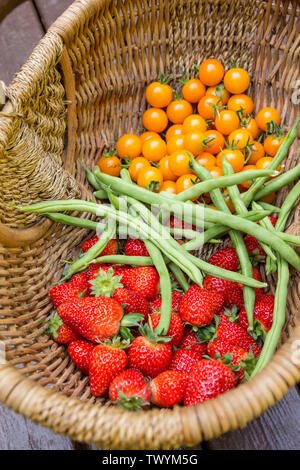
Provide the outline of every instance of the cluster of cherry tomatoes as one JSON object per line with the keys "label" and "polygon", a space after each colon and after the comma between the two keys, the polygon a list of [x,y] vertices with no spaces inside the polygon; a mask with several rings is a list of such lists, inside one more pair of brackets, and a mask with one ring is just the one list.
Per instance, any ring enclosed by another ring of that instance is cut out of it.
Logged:
{"label": "cluster of cherry tomatoes", "polygon": [[[180,80],[180,92],[172,90],[168,78],[160,77],[158,81],[151,83],[146,90],[146,100],[150,107],[143,113],[142,120],[145,131],[141,135],[125,134],[118,141],[115,149],[101,157],[98,163],[100,170],[113,176],[119,176],[122,166],[127,166],[132,180],[140,186],[156,192],[165,191],[177,194],[194,185],[197,177],[190,168],[190,155],[196,158],[197,162],[209,170],[213,178],[222,176],[222,160],[223,154],[236,172],[252,169],[265,169],[272,160],[284,139],[284,135],[280,127],[280,113],[272,107],[264,107],[253,117],[254,104],[252,98],[245,93],[250,83],[250,77],[247,71],[240,67],[235,66],[226,71],[220,61],[212,58],[204,61],[196,70],[197,77]],[[245,182],[239,187],[244,192],[249,186],[250,182]],[[275,196],[271,194],[265,200],[271,203]],[[230,201],[224,193],[225,199],[230,207]]]}

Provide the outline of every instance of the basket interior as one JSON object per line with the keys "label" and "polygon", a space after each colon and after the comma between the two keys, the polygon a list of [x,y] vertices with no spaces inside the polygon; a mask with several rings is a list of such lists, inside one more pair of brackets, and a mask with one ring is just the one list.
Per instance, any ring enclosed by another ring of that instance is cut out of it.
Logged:
{"label": "basket interior", "polygon": [[[148,83],[156,78],[159,72],[170,75],[176,80],[207,57],[217,57],[227,66],[231,58],[244,63],[252,78],[249,92],[255,101],[255,111],[265,105],[272,105],[281,111],[283,125],[289,127],[299,112],[299,106],[292,103],[293,85],[299,72],[299,37],[300,7],[297,1],[273,1],[220,0],[150,1],[146,0],[90,2],[98,5],[70,37],[66,48],[75,79],[76,106],[75,147],[75,158],[70,170],[80,187],[83,199],[91,197],[85,175],[80,163],[83,159],[88,166],[93,167],[103,149],[125,132],[141,132],[141,113],[146,108],[145,89]],[[63,260],[73,259],[82,240],[90,235],[86,230],[53,225],[44,238],[27,247],[8,249],[0,246],[0,284],[1,295],[0,338],[7,344],[7,360],[25,374],[47,387],[84,400],[96,401],[90,394],[87,377],[81,374],[70,360],[65,347],[55,343],[44,334],[46,327],[43,323],[53,310],[47,294],[49,287],[60,278],[64,265]],[[297,275],[291,271],[287,311],[287,323],[282,340],[288,335],[289,327],[293,328],[300,295]],[[298,212],[297,207],[291,215],[287,227],[297,234]],[[296,164],[296,143],[285,163],[288,170]],[[199,254],[206,259],[215,248],[209,245]],[[283,201],[289,189],[285,188],[277,195],[277,204]],[[276,276],[267,279],[272,293],[276,284]],[[58,63],[53,73],[55,77],[63,71]]]}

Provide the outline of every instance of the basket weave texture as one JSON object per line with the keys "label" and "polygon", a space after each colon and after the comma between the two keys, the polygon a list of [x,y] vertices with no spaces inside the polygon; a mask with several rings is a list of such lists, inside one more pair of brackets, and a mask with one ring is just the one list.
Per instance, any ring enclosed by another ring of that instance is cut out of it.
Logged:
{"label": "basket weave texture", "polygon": [[[142,413],[130,413],[113,407],[102,399],[95,399],[90,394],[88,379],[76,369],[65,350],[46,336],[44,321],[53,310],[46,291],[60,278],[63,268],[62,260],[73,258],[80,243],[88,234],[87,230],[60,226],[40,219],[34,214],[21,214],[15,206],[48,199],[81,197],[87,199],[91,197],[83,169],[79,163],[83,160],[92,168],[100,151],[124,132],[141,130],[140,116],[145,107],[145,87],[161,72],[177,78],[207,57],[217,57],[226,65],[231,58],[244,62],[252,77],[250,93],[255,99],[256,110],[265,105],[274,105],[281,112],[283,124],[288,128],[299,113],[299,104],[293,104],[294,85],[299,75],[300,41],[300,7],[298,1],[194,0],[78,0],[55,22],[7,89],[8,102],[0,114],[0,338],[5,343],[7,364],[0,365],[0,401],[36,422],[80,441],[96,443],[99,447],[111,449],[138,449],[175,448],[194,445],[246,424],[280,399],[300,378],[300,364],[293,360],[293,352],[300,337],[298,317],[300,293],[299,275],[291,270],[287,310],[287,320],[280,346],[270,364],[251,381],[209,402],[191,408],[177,407],[172,410],[155,409]],[[289,232],[299,233],[299,208],[295,207],[287,225]],[[297,162],[297,142],[285,162],[285,169],[291,169]],[[277,196],[277,203],[281,204],[290,188],[285,188]],[[273,292],[276,285],[276,276],[267,279]],[[200,255],[206,258],[212,251],[206,247]]]}

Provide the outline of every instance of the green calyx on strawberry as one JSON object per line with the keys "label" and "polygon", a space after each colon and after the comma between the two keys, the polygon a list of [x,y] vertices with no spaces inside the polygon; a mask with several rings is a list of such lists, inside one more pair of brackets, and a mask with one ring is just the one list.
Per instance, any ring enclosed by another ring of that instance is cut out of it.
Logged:
{"label": "green calyx on strawberry", "polygon": [[130,345],[130,341],[128,340],[123,339],[122,337],[117,334],[112,339],[108,339],[103,341],[99,341],[99,345],[100,344],[104,346],[109,346],[113,348],[120,349],[127,349]]}
{"label": "green calyx on strawberry", "polygon": [[95,278],[89,281],[91,288],[91,292],[93,296],[97,297],[104,296],[109,297],[113,295],[114,291],[118,288],[122,288],[124,286],[120,283],[122,276],[120,275],[114,275],[114,271],[113,268],[109,268],[107,272],[101,269],[99,271],[94,277]]}
{"label": "green calyx on strawberry", "polygon": [[220,360],[225,364],[232,370],[235,372],[239,371],[241,368],[240,364],[234,364],[232,363],[233,359],[233,354],[231,353],[227,353],[222,356],[221,356],[220,352],[216,352],[215,356],[213,357],[208,356],[210,355],[204,355],[203,358],[209,360]]}
{"label": "green calyx on strawberry", "polygon": [[119,333],[123,339],[129,341],[129,342],[133,340],[134,338],[130,330],[130,327],[140,327],[141,322],[143,321],[144,317],[142,314],[138,313],[131,313],[124,316],[123,317],[120,324],[120,328]]}
{"label": "green calyx on strawberry", "polygon": [[235,305],[230,309],[226,308],[225,307],[223,312],[225,316],[226,314],[227,319],[231,322],[237,322],[239,317],[238,309],[236,305]]}
{"label": "green calyx on strawberry", "polygon": [[150,406],[150,402],[146,401],[145,399],[141,397],[136,395],[126,396],[124,392],[120,389],[118,389],[118,393],[119,399],[113,402],[118,407],[122,408],[129,411],[143,411],[143,408],[148,408],[146,407]]}
{"label": "green calyx on strawberry", "polygon": [[144,325],[139,328],[141,335],[147,338],[149,342],[156,344],[161,344],[170,342],[172,339],[172,337],[159,335],[156,333],[156,329],[153,329],[152,321],[151,320],[151,315],[148,320],[149,323],[148,323]]}
{"label": "green calyx on strawberry", "polygon": [[59,331],[58,333],[59,328],[63,325],[63,322],[57,313],[58,312],[53,312],[50,317],[50,320],[47,322],[48,326],[47,330],[44,332],[49,336],[53,336],[53,338],[57,338],[59,335]]}
{"label": "green calyx on strawberry", "polygon": [[218,326],[220,322],[220,318],[218,315],[214,315],[214,320],[215,324],[211,323],[202,327],[194,328],[192,328],[195,333],[197,340],[201,343],[209,341],[213,341],[215,339]]}

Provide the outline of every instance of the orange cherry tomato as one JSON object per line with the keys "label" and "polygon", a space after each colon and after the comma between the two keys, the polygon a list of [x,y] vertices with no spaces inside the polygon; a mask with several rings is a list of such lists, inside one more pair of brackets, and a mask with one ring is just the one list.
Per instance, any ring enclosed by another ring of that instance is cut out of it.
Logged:
{"label": "orange cherry tomato", "polygon": [[167,150],[169,154],[170,154],[178,150],[184,149],[185,136],[183,135],[174,135],[174,136],[170,138],[167,142]]}
{"label": "orange cherry tomato", "polygon": [[275,156],[279,148],[283,142],[285,138],[284,136],[268,135],[270,136],[267,136],[264,142],[264,149],[267,154],[273,157]]}
{"label": "orange cherry tomato", "polygon": [[247,130],[243,129],[237,129],[229,134],[228,139],[228,143],[230,147],[234,146],[238,149],[243,149],[248,145],[252,144],[253,142],[253,138],[251,134]]}
{"label": "orange cherry tomato", "polygon": [[103,155],[99,160],[98,163],[99,169],[100,167],[101,172],[109,175],[118,177],[122,168],[121,164],[121,160],[115,155],[106,155],[108,156]]}
{"label": "orange cherry tomato", "polygon": [[116,147],[117,153],[120,158],[124,158],[127,157],[132,159],[137,157],[140,155],[142,147],[140,138],[137,136],[133,134],[124,134],[118,141]]}
{"label": "orange cherry tomato", "polygon": [[224,105],[226,105],[230,97],[230,93],[226,89],[223,84],[207,88],[206,93],[206,95],[214,95],[219,97],[222,101]]}
{"label": "orange cherry tomato", "polygon": [[[266,169],[271,162],[273,161],[273,157],[262,157],[264,158],[260,158],[256,163],[257,170],[258,169]],[[281,171],[281,165],[279,165],[276,170],[279,171]]]}
{"label": "orange cherry tomato", "polygon": [[223,78],[224,74],[224,68],[220,61],[216,59],[211,58],[206,60],[200,65],[199,72],[199,78],[201,82],[205,85],[210,86],[214,86],[219,84]]}
{"label": "orange cherry tomato", "polygon": [[152,137],[159,137],[159,134],[155,132],[149,131],[147,131],[143,133],[140,136],[141,144],[143,145],[145,141]]}
{"label": "orange cherry tomato", "polygon": [[235,94],[240,94],[244,92],[249,86],[250,82],[250,78],[249,73],[245,70],[241,68],[235,67],[237,68],[232,68],[228,70],[225,74],[224,79],[224,83],[225,87],[230,93]]}
{"label": "orange cherry tomato", "polygon": [[[205,151],[209,153],[216,154],[220,152],[224,147],[225,145],[225,141],[223,135],[217,130],[209,130],[204,133],[205,139],[204,141],[206,146]],[[207,140],[207,145],[206,143]]]}
{"label": "orange cherry tomato", "polygon": [[176,176],[172,171],[171,172],[169,161],[170,161],[170,157],[171,156],[167,155],[160,160],[158,164],[158,168],[161,170],[163,177],[164,180],[173,181],[175,181],[177,177]]}
{"label": "orange cherry tomato", "polygon": [[172,100],[173,92],[171,87],[167,84],[156,81],[147,86],[146,93],[146,100],[152,107],[157,108],[162,108],[167,107]]}
{"label": "orange cherry tomato", "polygon": [[275,121],[279,126],[280,124],[280,115],[278,111],[275,108],[271,107],[264,107],[257,113],[256,120],[258,126],[261,130],[266,131],[268,126],[268,122]]}
{"label": "orange cherry tomato", "polygon": [[245,160],[243,153],[240,150],[236,149],[233,150],[229,149],[225,149],[217,155],[217,166],[221,168],[222,168],[223,153],[225,157],[225,158],[231,165],[234,171],[235,172],[239,172],[243,169]]}
{"label": "orange cherry tomato", "polygon": [[185,119],[183,123],[183,127],[184,133],[187,133],[193,131],[199,131],[203,133],[207,130],[207,125],[206,121],[202,117],[197,114],[192,114]]}
{"label": "orange cherry tomato", "polygon": [[138,186],[148,189],[152,191],[156,192],[160,191],[163,183],[163,177],[161,171],[157,168],[151,166],[149,167],[145,167],[140,170],[138,174],[137,182]]}
{"label": "orange cherry tomato", "polygon": [[158,133],[163,132],[166,128],[168,124],[168,119],[167,115],[165,111],[159,108],[148,108],[144,113],[142,117],[142,121],[143,125],[147,130],[152,131]]}
{"label": "orange cherry tomato", "polygon": [[[241,171],[241,172],[249,170],[257,170],[257,169],[256,165],[245,165]],[[252,183],[252,181],[247,181],[240,184],[240,185],[248,190]]]}
{"label": "orange cherry tomato", "polygon": [[169,166],[172,173],[176,176],[181,176],[185,174],[191,173],[190,166],[190,160],[189,153],[185,150],[179,150],[170,155],[169,160]]}
{"label": "orange cherry tomato", "polygon": [[218,166],[214,166],[209,169],[209,171],[213,178],[220,177],[218,176],[223,176],[222,168]]}
{"label": "orange cherry tomato", "polygon": [[195,103],[199,101],[205,94],[206,93],[206,89],[205,87],[199,79],[191,79],[186,82],[182,88],[182,95],[185,100],[191,103]]}
{"label": "orange cherry tomato", "polygon": [[157,136],[159,137],[150,137],[152,138],[146,140],[142,148],[142,153],[145,158],[150,161],[156,162],[158,161],[165,156],[167,152],[167,148],[166,144],[161,137]]}
{"label": "orange cherry tomato", "polygon": [[199,102],[197,107],[199,115],[203,118],[206,119],[214,119],[216,113],[216,109],[223,104],[221,100],[218,96],[212,95],[206,95],[202,98],[201,98]]}
{"label": "orange cherry tomato", "polygon": [[137,180],[137,178],[140,170],[145,167],[150,167],[150,162],[146,159],[143,157],[138,157],[132,160],[128,169],[131,178],[135,183]]}
{"label": "orange cherry tomato", "polygon": [[175,135],[182,135],[186,132],[184,132],[184,128],[182,124],[175,124],[171,126],[170,126],[168,130],[166,132],[166,141],[167,141],[172,137]]}
{"label": "orange cherry tomato", "polygon": [[230,97],[227,104],[229,110],[236,111],[242,110],[245,113],[250,114],[253,112],[254,106],[253,99],[252,101],[251,97],[245,94],[238,94]]}
{"label": "orange cherry tomato", "polygon": [[174,181],[166,180],[163,183],[163,184],[160,191],[162,191],[167,192],[173,194],[177,194],[176,187],[176,183]]}
{"label": "orange cherry tomato", "polygon": [[272,204],[274,201],[276,196],[275,192],[273,192],[261,198],[260,201],[262,201],[266,203]]}
{"label": "orange cherry tomato", "polygon": [[204,147],[203,141],[205,136],[205,134],[199,131],[192,131],[185,134],[184,139],[184,146],[185,150],[189,152],[193,155],[195,156],[202,152]]}
{"label": "orange cherry tomato", "polygon": [[202,152],[197,156],[195,160],[201,165],[205,167],[205,168],[209,170],[213,167],[216,166],[216,160],[215,156],[210,153],[206,152]]}
{"label": "orange cherry tomato", "polygon": [[255,139],[257,138],[259,134],[259,130],[255,119],[251,118],[249,118],[245,120],[242,120],[240,127],[241,128],[247,130],[252,135],[253,139]]}
{"label": "orange cherry tomato", "polygon": [[251,148],[251,154],[248,160],[248,164],[252,165],[256,165],[257,161],[265,156],[265,153],[263,145],[258,141],[253,141]]}
{"label": "orange cherry tomato", "polygon": [[167,114],[168,118],[172,123],[177,124],[182,124],[186,117],[192,114],[193,110],[192,105],[187,101],[183,99],[178,99],[180,100],[175,100],[170,103],[167,108]]}
{"label": "orange cherry tomato", "polygon": [[[195,183],[197,179],[197,176],[193,174],[184,174],[177,179],[176,184],[176,193],[178,194],[183,191],[190,188],[190,187],[194,186]],[[198,196],[192,199],[193,201],[199,198],[198,197]]]}
{"label": "orange cherry tomato", "polygon": [[235,130],[239,128],[239,120],[238,116],[235,111],[229,110],[221,110],[217,115],[215,119],[215,126],[217,130],[223,134],[228,135]]}

